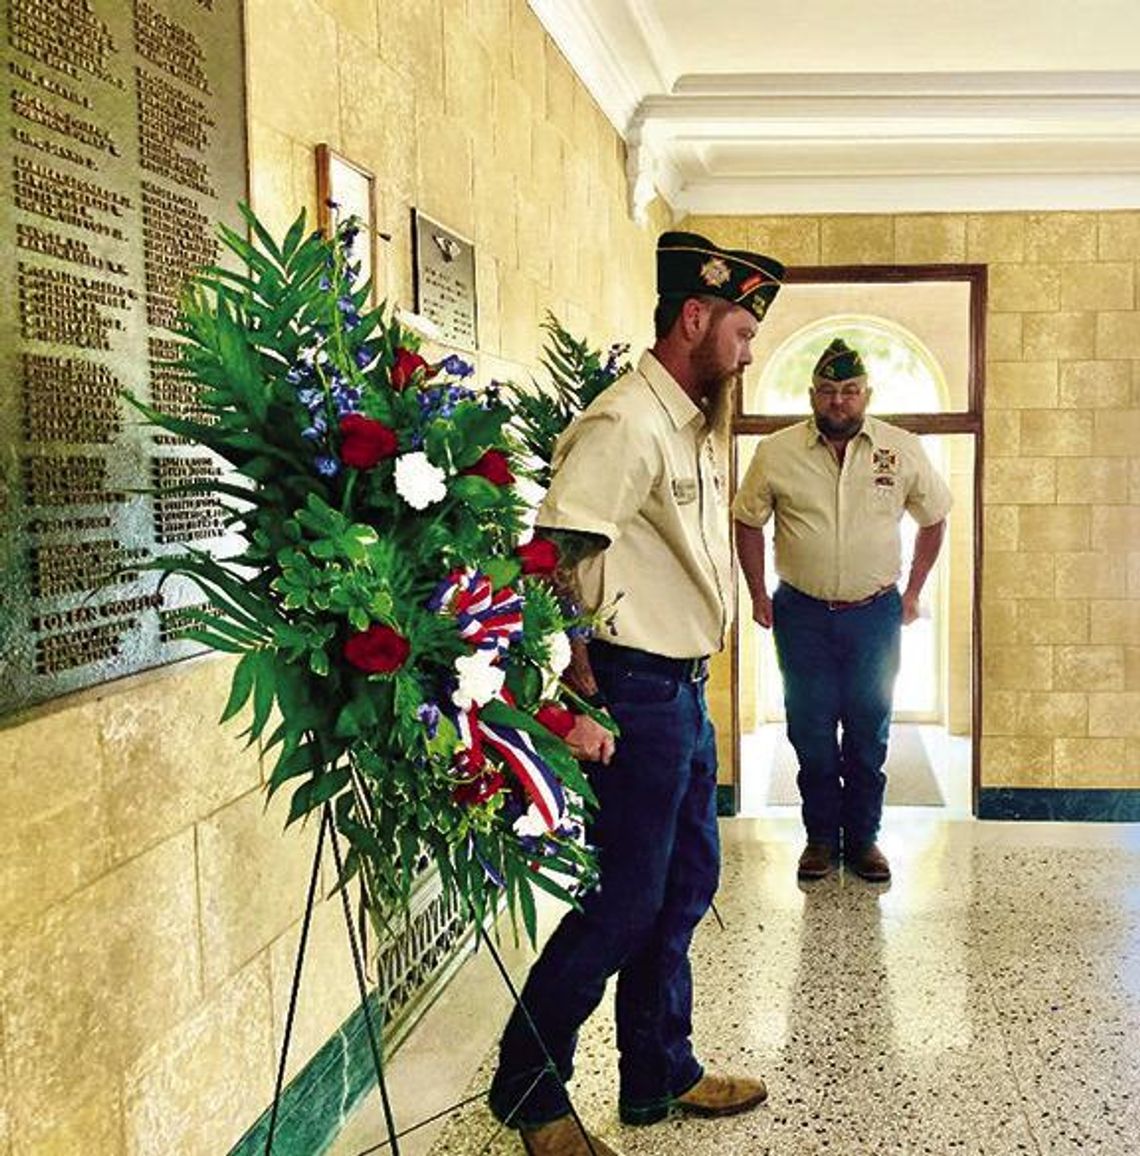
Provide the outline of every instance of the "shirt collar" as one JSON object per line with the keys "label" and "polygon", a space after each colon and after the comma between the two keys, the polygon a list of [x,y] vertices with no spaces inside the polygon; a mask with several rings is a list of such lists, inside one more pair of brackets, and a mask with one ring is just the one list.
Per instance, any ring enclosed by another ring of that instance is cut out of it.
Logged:
{"label": "shirt collar", "polygon": [[642,354],[638,363],[638,372],[645,378],[654,394],[667,412],[674,426],[678,430],[695,421],[705,422],[704,414],[661,363],[650,351],[646,350]]}
{"label": "shirt collar", "polygon": [[[817,427],[814,415],[807,419],[805,426],[807,444],[809,448],[819,444],[824,444],[827,440]],[[861,429],[852,440],[866,438],[873,447],[876,443],[875,430],[876,419],[865,414]]]}

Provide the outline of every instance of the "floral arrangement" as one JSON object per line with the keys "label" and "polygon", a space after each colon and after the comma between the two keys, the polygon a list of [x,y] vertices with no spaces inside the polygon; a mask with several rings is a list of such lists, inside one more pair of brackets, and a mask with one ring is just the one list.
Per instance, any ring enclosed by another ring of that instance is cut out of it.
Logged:
{"label": "floral arrangement", "polygon": [[630,346],[616,343],[610,346],[605,356],[568,332],[553,313],[548,313],[543,325],[548,337],[541,360],[550,377],[550,388],[524,389],[508,383],[505,387],[511,407],[515,412],[513,423],[532,459],[538,463],[535,472],[536,480],[544,486],[549,484],[551,462],[557,438],[578,414],[630,367],[625,358]]}
{"label": "floral arrangement", "polygon": [[406,904],[424,854],[437,863],[443,886],[467,901],[478,919],[501,895],[534,938],[536,887],[569,901],[595,878],[593,855],[580,836],[593,793],[562,739],[585,706],[560,684],[573,633],[594,625],[558,598],[548,581],[559,556],[550,540],[523,538],[526,510],[513,485],[525,457],[509,428],[512,411],[497,388],[472,389],[470,367],[457,356],[429,365],[414,338],[385,308],[367,309],[369,286],[356,287],[355,221],[342,222],[332,238],[307,232],[303,213],[278,244],[244,205],[252,240],[223,227],[220,237],[245,268],[210,267],[197,278],[183,307],[183,361],[198,382],[202,420],[173,417],[130,399],[151,423],[213,450],[234,468],[225,478],[192,484],[227,501],[241,549],[225,560],[191,549],[152,560],[152,569],[189,576],[209,598],[185,636],[238,657],[223,720],[251,705],[250,735],[272,759],[269,792],[291,788],[290,824],[329,804],[335,827],[349,843],[342,881],[358,876],[368,910],[385,920]]}

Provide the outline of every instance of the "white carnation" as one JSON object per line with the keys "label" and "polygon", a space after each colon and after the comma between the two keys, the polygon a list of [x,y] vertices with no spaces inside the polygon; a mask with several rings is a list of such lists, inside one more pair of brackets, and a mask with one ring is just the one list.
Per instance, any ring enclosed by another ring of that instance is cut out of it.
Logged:
{"label": "white carnation", "polygon": [[546,834],[550,829],[536,805],[532,803],[525,814],[521,815],[512,825],[513,832],[519,837],[540,837]]}
{"label": "white carnation", "polygon": [[572,656],[570,639],[565,632],[560,631],[549,635],[545,639],[548,650],[548,657],[546,665],[543,692],[544,697],[554,697],[562,674],[569,664]]}
{"label": "white carnation", "polygon": [[456,659],[454,664],[458,678],[458,686],[452,694],[452,701],[460,710],[467,710],[473,705],[481,706],[497,696],[503,687],[506,671],[494,665],[497,655],[496,650],[479,650]]}
{"label": "white carnation", "polygon": [[420,451],[403,454],[397,459],[395,467],[395,484],[398,494],[414,509],[421,510],[442,500],[446,495],[446,475],[444,471],[430,462],[426,454]]}

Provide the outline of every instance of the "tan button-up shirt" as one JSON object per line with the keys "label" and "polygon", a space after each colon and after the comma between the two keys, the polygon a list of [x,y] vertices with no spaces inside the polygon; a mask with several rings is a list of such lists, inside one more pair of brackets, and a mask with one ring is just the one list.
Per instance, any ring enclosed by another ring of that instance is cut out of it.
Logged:
{"label": "tan button-up shirt", "polygon": [[606,537],[610,546],[581,565],[578,576],[582,597],[590,610],[616,603],[614,642],[671,657],[692,658],[722,649],[729,620],[731,564],[723,479],[704,414],[650,352],[645,352],[635,369],[603,392],[558,439],[553,461],[553,480],[536,518],[540,527],[591,532]]}
{"label": "tan button-up shirt", "polygon": [[923,527],[943,520],[951,507],[950,489],[934,469],[917,436],[868,415],[860,432],[847,444],[842,468],[812,419],[769,436],[760,443],[734,501],[733,516],[742,523],[759,529],[775,514],[775,566],[779,578],[815,599],[856,602],[899,580],[902,571],[900,521],[905,510]]}

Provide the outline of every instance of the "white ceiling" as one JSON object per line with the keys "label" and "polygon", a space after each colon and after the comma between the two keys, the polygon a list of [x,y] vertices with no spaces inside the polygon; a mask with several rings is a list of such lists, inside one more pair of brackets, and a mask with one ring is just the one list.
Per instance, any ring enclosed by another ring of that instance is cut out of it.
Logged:
{"label": "white ceiling", "polygon": [[628,145],[631,206],[640,217],[656,189],[676,214],[779,213],[1098,208],[1140,208],[1140,0],[703,0],[529,0],[530,6]]}

